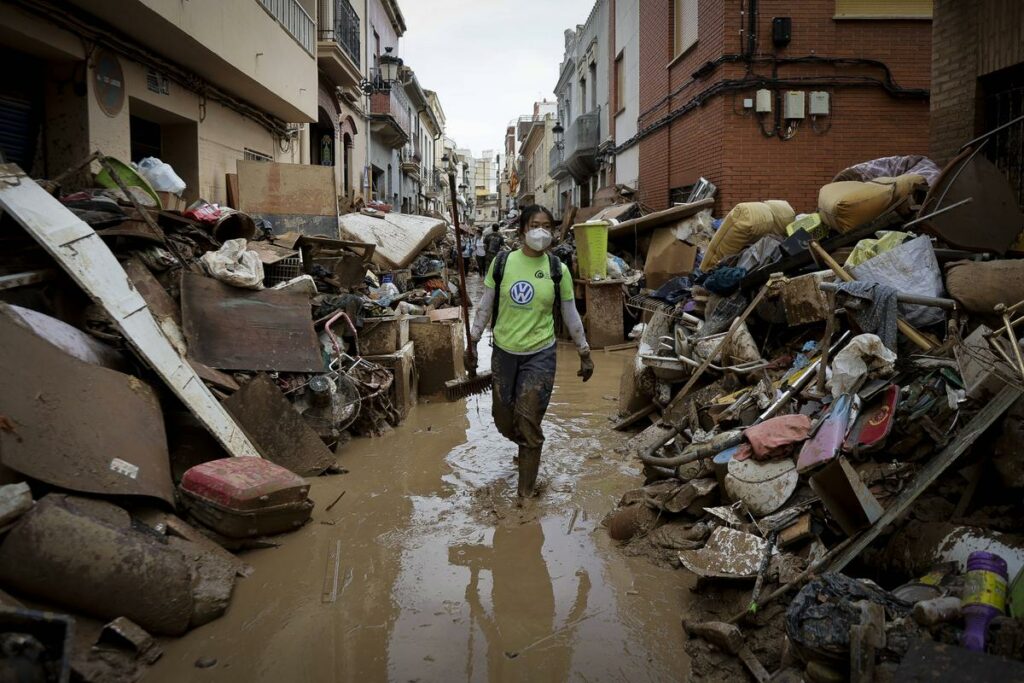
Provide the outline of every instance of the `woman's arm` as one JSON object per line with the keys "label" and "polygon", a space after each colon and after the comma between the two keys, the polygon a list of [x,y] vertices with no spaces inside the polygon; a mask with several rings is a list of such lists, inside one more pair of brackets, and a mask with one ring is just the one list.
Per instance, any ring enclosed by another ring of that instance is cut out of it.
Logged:
{"label": "woman's arm", "polygon": [[581,354],[590,350],[585,334],[584,326],[573,299],[562,300],[561,305],[562,318],[578,350]]}
{"label": "woman's arm", "polygon": [[492,313],[495,296],[495,292],[494,288],[485,286],[483,295],[476,306],[476,312],[470,330],[471,339],[475,342],[479,341],[487,324],[491,317]]}

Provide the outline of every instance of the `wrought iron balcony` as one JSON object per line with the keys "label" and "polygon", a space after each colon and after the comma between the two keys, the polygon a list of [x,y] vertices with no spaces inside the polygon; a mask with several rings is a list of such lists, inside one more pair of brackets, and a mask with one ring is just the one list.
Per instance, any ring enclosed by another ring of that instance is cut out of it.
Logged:
{"label": "wrought iron balcony", "polygon": [[[597,170],[597,152],[600,141],[600,108],[577,117],[566,129],[564,135],[564,163],[569,173],[579,182],[583,182]],[[552,172],[553,177],[558,177]]]}
{"label": "wrought iron balcony", "polygon": [[303,8],[297,0],[257,0],[297,42],[311,55],[315,54],[314,50],[315,30],[315,22]]}
{"label": "wrought iron balcony", "polygon": [[360,30],[360,18],[348,0],[319,0],[319,13],[320,23],[318,31],[317,55],[319,67],[339,86],[356,87],[361,79],[360,62],[361,43]]}
{"label": "wrought iron balcony", "polygon": [[[411,135],[411,105],[403,89],[400,84],[396,84],[389,89],[376,91],[371,96],[370,108],[371,132],[379,137],[383,143],[393,148],[401,148],[409,142]],[[376,69],[370,69],[370,81],[381,87],[385,86]]]}

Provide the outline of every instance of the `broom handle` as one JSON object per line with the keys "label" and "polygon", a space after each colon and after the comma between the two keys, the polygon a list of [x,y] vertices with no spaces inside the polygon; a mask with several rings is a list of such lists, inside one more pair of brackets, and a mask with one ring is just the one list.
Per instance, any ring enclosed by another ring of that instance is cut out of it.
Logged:
{"label": "broom handle", "polygon": [[[458,216],[458,210],[454,171],[450,170],[448,174],[451,199],[451,209],[455,230],[456,246],[458,255],[457,260],[460,283],[460,297],[466,337],[467,349],[471,357],[475,360],[476,354],[471,338],[468,301],[468,293],[466,285],[464,261],[462,249],[461,232]],[[466,369],[472,378],[476,375],[476,367]]]}

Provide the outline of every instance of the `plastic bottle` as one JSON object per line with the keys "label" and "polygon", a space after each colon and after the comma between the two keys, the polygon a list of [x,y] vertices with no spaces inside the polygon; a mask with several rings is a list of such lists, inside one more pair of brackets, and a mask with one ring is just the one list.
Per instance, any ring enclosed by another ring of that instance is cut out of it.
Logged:
{"label": "plastic bottle", "polygon": [[962,602],[962,610],[965,621],[965,629],[961,639],[961,645],[967,649],[983,653],[985,649],[988,623],[994,618],[1004,613],[1006,604],[1007,580],[1007,564],[1000,556],[982,551],[971,552],[968,558]]}

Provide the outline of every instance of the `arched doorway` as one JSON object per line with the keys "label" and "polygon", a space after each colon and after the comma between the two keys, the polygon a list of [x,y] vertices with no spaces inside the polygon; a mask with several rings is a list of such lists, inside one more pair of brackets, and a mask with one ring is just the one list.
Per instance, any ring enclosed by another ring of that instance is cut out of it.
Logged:
{"label": "arched doorway", "polygon": [[354,169],[352,160],[357,130],[355,123],[351,116],[345,116],[340,120],[341,158],[341,189],[343,195],[349,197],[354,196],[355,190],[353,179],[353,172],[361,172],[361,169]]}
{"label": "arched doorway", "polygon": [[310,162],[315,165],[334,166],[335,161],[336,137],[336,128],[331,116],[323,107],[318,107],[318,120],[316,124],[311,124],[310,145]]}

